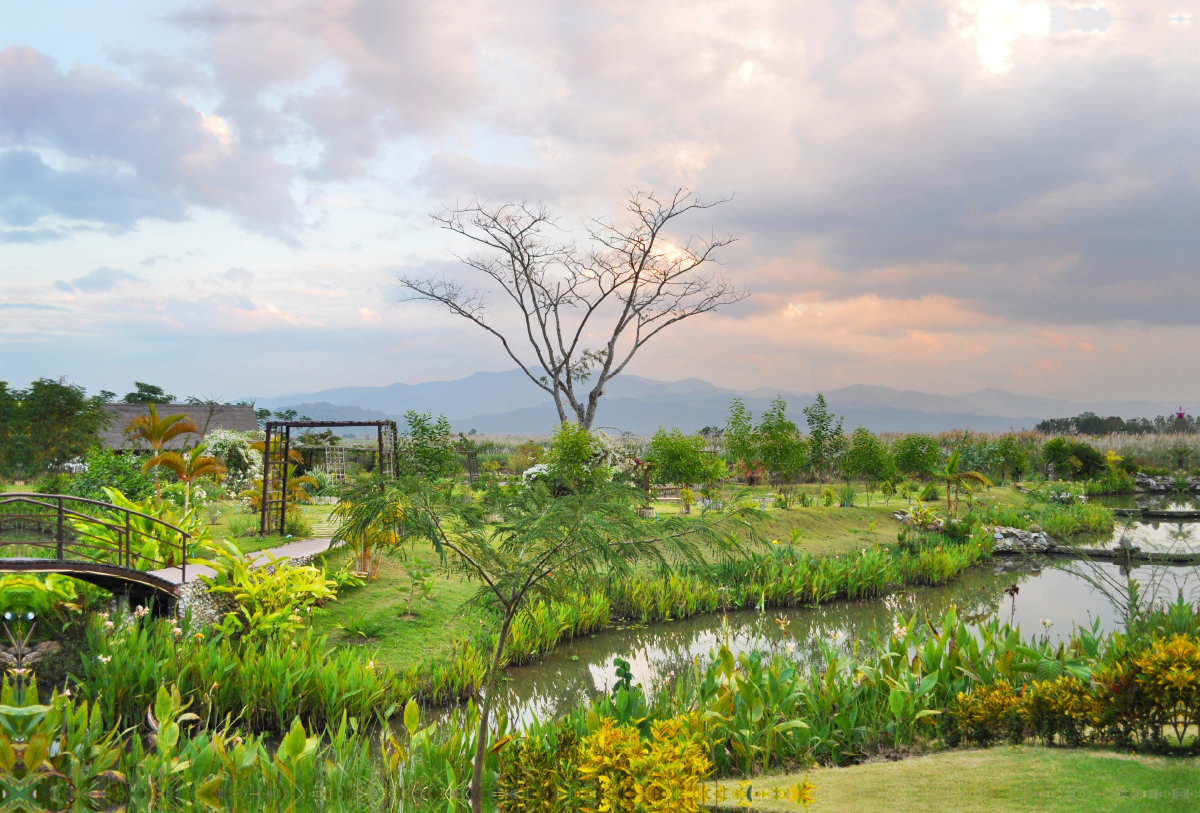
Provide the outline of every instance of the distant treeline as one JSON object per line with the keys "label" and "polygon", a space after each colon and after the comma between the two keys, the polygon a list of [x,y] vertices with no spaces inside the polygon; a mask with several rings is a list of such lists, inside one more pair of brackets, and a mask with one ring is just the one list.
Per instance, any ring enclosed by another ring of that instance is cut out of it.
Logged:
{"label": "distant treeline", "polygon": [[1158,416],[1154,419],[1138,418],[1127,420],[1117,416],[1102,417],[1091,412],[1085,412],[1075,417],[1048,419],[1040,422],[1035,426],[1035,431],[1046,434],[1080,434],[1096,436],[1122,433],[1139,435],[1146,434],[1195,433],[1200,430],[1200,420],[1197,416],[1183,415]]}

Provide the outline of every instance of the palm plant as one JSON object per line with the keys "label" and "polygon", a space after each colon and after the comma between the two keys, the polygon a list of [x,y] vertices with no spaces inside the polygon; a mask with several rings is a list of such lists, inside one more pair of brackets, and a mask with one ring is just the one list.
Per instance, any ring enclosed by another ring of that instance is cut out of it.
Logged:
{"label": "palm plant", "polygon": [[[937,471],[936,476],[945,482],[948,508],[956,519],[960,491],[971,492],[971,486],[990,486],[994,485],[985,475],[977,471],[959,471],[960,452],[956,450],[950,454],[945,463],[944,469]],[[953,501],[951,501],[951,492],[953,488]]]}
{"label": "palm plant", "polygon": [[[286,507],[288,511],[302,503],[307,504],[313,503],[312,494],[321,488],[320,482],[309,476],[296,474],[297,467],[303,462],[303,457],[296,450],[289,450],[287,464],[287,484]],[[239,494],[240,497],[247,498],[253,510],[261,511],[263,483],[262,477],[252,481],[249,488]],[[251,444],[250,448],[266,456],[265,442],[260,441]]]}
{"label": "palm plant", "polygon": [[[125,429],[125,435],[132,440],[141,440],[147,443],[158,458],[164,446],[171,440],[185,434],[203,434],[201,429],[185,414],[181,413],[158,417],[155,403],[148,403],[148,415],[134,417]],[[155,478],[156,496],[161,500],[161,488],[159,479],[158,466],[155,465]]]}
{"label": "palm plant", "polygon": [[185,484],[185,496],[184,513],[188,511],[190,503],[190,486],[193,481],[204,476],[211,476],[218,479],[225,473],[226,469],[216,458],[204,454],[206,447],[202,442],[185,454],[172,451],[160,452],[145,462],[143,471],[160,467],[170,470]]}

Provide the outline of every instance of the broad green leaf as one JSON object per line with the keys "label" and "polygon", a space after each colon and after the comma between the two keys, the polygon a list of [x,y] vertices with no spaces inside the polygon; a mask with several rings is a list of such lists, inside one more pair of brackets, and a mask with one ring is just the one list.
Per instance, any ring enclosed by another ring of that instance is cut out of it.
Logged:
{"label": "broad green leaf", "polygon": [[405,707],[403,719],[406,728],[411,736],[415,734],[419,726],[419,720],[420,714],[418,705],[414,699],[410,699]]}

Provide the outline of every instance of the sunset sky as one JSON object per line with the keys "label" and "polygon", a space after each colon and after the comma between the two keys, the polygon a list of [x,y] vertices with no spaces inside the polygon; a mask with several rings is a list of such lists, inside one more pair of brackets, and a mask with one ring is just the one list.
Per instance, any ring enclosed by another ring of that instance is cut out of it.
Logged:
{"label": "sunset sky", "polygon": [[1200,133],[1200,2],[1022,3],[1011,0],[815,2],[413,2],[405,0],[47,3],[0,0],[0,378],[20,387],[43,375],[124,393],[136,379],[161,384],[171,393],[228,399],[344,386],[427,381],[513,367],[495,343],[428,305],[401,302],[397,274],[441,273],[471,280],[454,256],[469,249],[429,217],[455,199],[540,200],[557,208],[570,228],[589,216],[619,216],[626,189],[688,189],[732,201],[684,221],[681,233],[734,232],[722,272],[754,295],[716,315],[700,317],[649,345],[629,372],[666,380],[695,376],[732,388],[776,387],[806,391],[862,383],[950,394],[994,386],[1023,393],[1077,398],[1200,399]]}

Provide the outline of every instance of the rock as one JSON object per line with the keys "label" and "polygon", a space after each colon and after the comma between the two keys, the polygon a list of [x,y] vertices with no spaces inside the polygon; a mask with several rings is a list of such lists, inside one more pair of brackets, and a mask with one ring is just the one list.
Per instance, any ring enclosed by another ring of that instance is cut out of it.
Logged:
{"label": "rock", "polygon": [[61,645],[58,641],[48,640],[38,644],[33,648],[37,651],[46,654],[50,654],[55,653],[61,650]]}
{"label": "rock", "polygon": [[1032,533],[1042,533],[1042,527],[1038,524],[1035,523],[1030,525],[1029,532]]}
{"label": "rock", "polygon": [[15,666],[17,662],[14,656],[10,654],[6,649],[0,649],[0,663],[8,665]]}
{"label": "rock", "polygon": [[1030,553],[1043,552],[1057,547],[1046,534],[1039,531],[1025,530],[1003,526],[996,526],[993,533],[994,545],[994,552],[1005,553]]}

